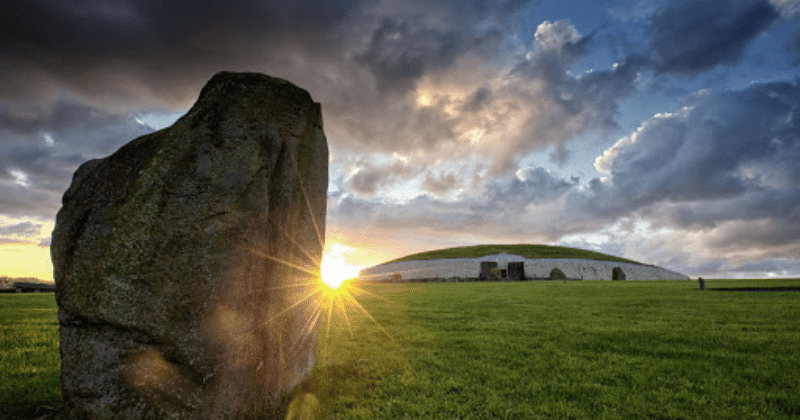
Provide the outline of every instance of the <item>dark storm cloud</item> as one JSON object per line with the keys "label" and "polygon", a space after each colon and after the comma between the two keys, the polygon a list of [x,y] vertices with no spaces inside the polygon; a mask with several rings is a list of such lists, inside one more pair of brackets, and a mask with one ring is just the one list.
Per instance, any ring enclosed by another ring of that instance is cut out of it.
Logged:
{"label": "dark storm cloud", "polygon": [[152,129],[135,121],[134,117],[114,114],[76,102],[58,101],[49,108],[37,109],[21,115],[11,112],[9,108],[0,106],[0,194],[4,198],[0,204],[0,214],[12,217],[33,216],[44,220],[52,218],[59,207],[61,196],[69,184],[73,173],[78,166],[89,159],[107,156],[126,143],[141,135],[149,133]]}
{"label": "dark storm cloud", "polygon": [[[0,6],[3,25],[0,34],[4,49],[13,56],[32,60],[31,53],[45,53],[79,61],[105,59],[109,57],[126,58],[146,58],[160,51],[178,54],[175,58],[200,58],[212,48],[219,47],[225,42],[240,43],[255,43],[259,40],[288,41],[305,37],[312,44],[321,45],[334,27],[360,6],[358,1],[234,1],[222,3],[210,0],[176,1],[160,1],[92,0],[77,2],[8,0]],[[225,55],[228,51],[216,51],[216,56]],[[200,42],[212,42],[206,47]]]}
{"label": "dark storm cloud", "polygon": [[530,4],[530,0],[454,2],[450,0],[390,2],[383,1],[379,12],[380,24],[372,31],[367,48],[357,57],[357,61],[366,66],[374,77],[379,90],[401,92],[409,91],[421,76],[448,69],[458,57],[467,53],[477,54],[489,58],[495,58],[510,16]]}
{"label": "dark storm cloud", "polygon": [[0,149],[4,152],[0,156],[0,168],[7,173],[12,169],[21,170],[35,180],[40,176],[42,180],[61,177],[72,172],[77,165],[91,158],[106,156],[134,138],[153,131],[151,128],[135,121],[134,117],[109,113],[77,102],[67,101],[59,101],[49,108],[24,116],[16,116],[0,112]]}
{"label": "dark storm cloud", "polygon": [[752,1],[730,1],[705,0],[701,1],[672,1],[662,2],[661,6],[652,17],[648,31],[650,42],[650,57],[656,70],[665,73],[693,73],[710,69],[720,64],[732,64],[739,60],[748,44],[775,20],[780,16],[779,11],[766,0]]}
{"label": "dark storm cloud", "polygon": [[239,67],[249,59],[268,59],[285,45],[322,52],[337,42],[334,28],[351,13],[358,13],[359,1],[242,1],[220,2],[207,0],[197,1],[157,1],[93,0],[77,2],[11,0],[0,3],[0,55],[4,63],[4,77],[0,83],[0,96],[45,94],[60,85],[86,96],[115,95],[116,99],[147,94],[157,97],[163,95],[182,100],[199,84],[221,68]]}
{"label": "dark storm cloud", "polygon": [[413,88],[415,81],[427,71],[449,67],[460,52],[465,49],[465,42],[462,34],[455,31],[441,31],[435,28],[419,27],[408,22],[398,22],[391,18],[385,18],[383,22],[374,32],[367,50],[358,57],[358,61],[367,66],[376,79],[378,89],[383,91],[394,90],[404,92]]}
{"label": "dark storm cloud", "polygon": [[[60,207],[62,193],[56,193],[42,189],[32,188],[28,188],[17,185],[10,185],[6,182],[0,180],[0,194],[3,198],[0,202],[0,215],[6,216],[12,218],[32,218],[43,221],[53,219],[55,215]],[[63,188],[66,189],[68,181]]]}

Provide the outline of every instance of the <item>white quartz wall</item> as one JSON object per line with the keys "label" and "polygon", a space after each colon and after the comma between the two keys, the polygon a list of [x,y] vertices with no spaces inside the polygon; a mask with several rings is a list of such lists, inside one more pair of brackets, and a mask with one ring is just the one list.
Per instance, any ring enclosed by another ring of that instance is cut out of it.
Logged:
{"label": "white quartz wall", "polygon": [[519,256],[507,254],[496,254],[477,258],[470,258],[412,261],[382,264],[362,270],[359,277],[363,280],[383,280],[388,279],[395,274],[399,274],[404,280],[434,278],[477,278],[480,271],[480,263],[484,261],[491,261],[498,262],[498,269],[506,269],[508,262],[524,262],[525,276],[529,278],[548,278],[551,270],[556,267],[563,271],[567,278],[573,279],[596,280],[611,280],[613,267],[621,267],[627,280],[688,280],[688,276],[658,267],[618,262],[578,259],[529,259]]}

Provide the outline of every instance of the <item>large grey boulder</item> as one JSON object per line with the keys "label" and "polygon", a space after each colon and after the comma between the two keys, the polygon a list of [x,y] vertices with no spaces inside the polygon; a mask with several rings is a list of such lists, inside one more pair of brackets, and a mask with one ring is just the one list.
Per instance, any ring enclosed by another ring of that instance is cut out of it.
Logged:
{"label": "large grey boulder", "polygon": [[59,309],[62,367],[63,419],[216,419],[248,417],[270,405],[310,375],[316,350],[318,314],[318,270],[322,252],[326,209],[328,153],[319,106],[306,91],[282,80],[255,73],[218,73],[206,84],[193,108],[172,126],[134,140],[109,157],[84,163],[76,172],[57,218],[51,246]]}

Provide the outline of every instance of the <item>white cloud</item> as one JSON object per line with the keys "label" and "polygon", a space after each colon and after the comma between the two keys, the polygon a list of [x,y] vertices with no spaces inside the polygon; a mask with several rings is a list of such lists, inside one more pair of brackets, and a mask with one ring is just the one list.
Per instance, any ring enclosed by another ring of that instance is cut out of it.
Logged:
{"label": "white cloud", "polygon": [[570,45],[576,45],[581,38],[577,29],[568,20],[561,20],[556,22],[544,21],[537,28],[534,38],[535,51],[542,53],[547,52],[554,52],[560,55]]}
{"label": "white cloud", "polygon": [[14,183],[20,186],[28,189],[31,185],[28,175],[24,172],[18,169],[10,169],[9,172],[14,179]]}
{"label": "white cloud", "polygon": [[784,19],[790,19],[800,14],[800,0],[769,0],[770,3],[780,11],[781,15]]}

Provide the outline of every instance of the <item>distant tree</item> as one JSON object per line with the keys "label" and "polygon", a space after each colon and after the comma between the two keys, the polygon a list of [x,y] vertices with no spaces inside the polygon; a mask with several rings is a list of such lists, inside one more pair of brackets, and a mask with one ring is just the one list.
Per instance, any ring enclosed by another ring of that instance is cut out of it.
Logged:
{"label": "distant tree", "polygon": [[564,280],[567,278],[564,272],[558,268],[556,267],[551,270],[549,277],[550,280]]}
{"label": "distant tree", "polygon": [[45,281],[37,278],[29,277],[20,277],[0,276],[0,288],[9,288],[13,287],[13,284],[17,282],[31,283],[42,284],[54,284],[51,282]]}

